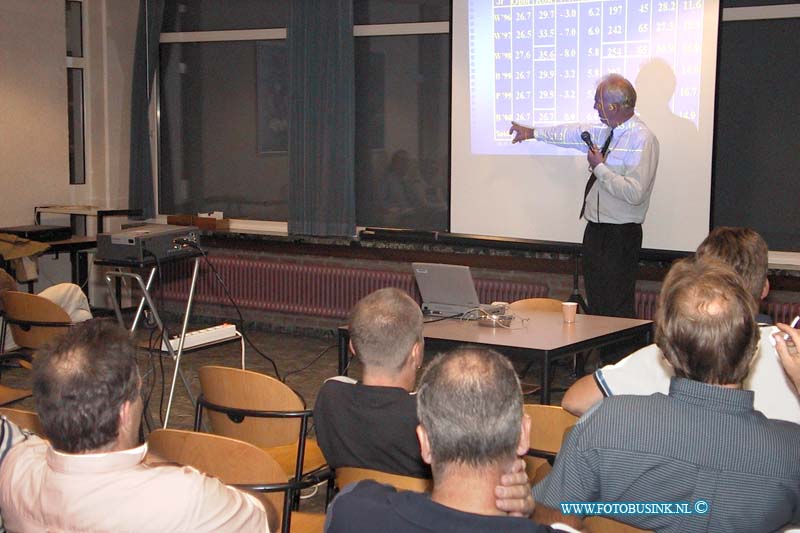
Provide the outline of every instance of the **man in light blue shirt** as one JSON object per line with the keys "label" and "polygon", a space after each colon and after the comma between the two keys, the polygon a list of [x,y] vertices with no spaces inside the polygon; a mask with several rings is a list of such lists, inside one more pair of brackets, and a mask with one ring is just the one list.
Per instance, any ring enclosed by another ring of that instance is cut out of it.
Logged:
{"label": "man in light blue shirt", "polygon": [[[595,108],[602,124],[591,125],[571,124],[541,128],[529,128],[513,122],[509,132],[514,134],[512,144],[530,139],[586,152],[591,173],[580,212],[587,222],[583,240],[583,272],[590,314],[609,316],[635,317],[635,284],[642,238],[641,227],[647,212],[658,165],[659,143],[655,136],[634,112],[637,94],[630,82],[618,74],[611,74],[599,81],[595,96]],[[586,130],[595,144],[590,149],[580,135]]]}

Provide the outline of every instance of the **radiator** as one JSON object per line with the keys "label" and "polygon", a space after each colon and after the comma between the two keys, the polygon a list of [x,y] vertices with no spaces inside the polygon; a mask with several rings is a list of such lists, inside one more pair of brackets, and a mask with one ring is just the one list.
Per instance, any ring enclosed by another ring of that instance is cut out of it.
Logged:
{"label": "radiator", "polygon": [[644,320],[653,320],[655,316],[655,312],[657,307],[657,303],[659,292],[636,291],[635,298],[635,304],[636,318]]}
{"label": "radiator", "polygon": [[[800,315],[800,302],[779,302],[766,300],[761,302],[760,308],[760,312],[770,316],[773,322],[790,323],[794,317]],[[657,306],[658,292],[643,292],[637,291],[636,296],[636,308],[637,318],[652,320],[654,319]]]}
{"label": "radiator", "polygon": [[780,322],[789,324],[795,316],[800,315],[800,302],[793,302],[791,303],[783,302],[763,301],[761,305],[761,312],[770,316],[774,323]]}
{"label": "radiator", "polygon": [[[331,318],[345,318],[353,306],[359,299],[380,288],[395,287],[405,291],[419,303],[420,298],[412,272],[363,269],[304,263],[288,263],[271,260],[220,256],[212,256],[208,259],[221,276],[237,304],[243,308]],[[548,287],[543,284],[481,279],[475,279],[475,285],[481,302],[505,301],[509,302],[525,298],[547,296]],[[183,261],[165,266],[163,276],[164,298],[171,300],[186,300],[190,286],[191,262]],[[195,302],[228,305],[229,301],[223,289],[207,264],[201,262],[195,297]]]}

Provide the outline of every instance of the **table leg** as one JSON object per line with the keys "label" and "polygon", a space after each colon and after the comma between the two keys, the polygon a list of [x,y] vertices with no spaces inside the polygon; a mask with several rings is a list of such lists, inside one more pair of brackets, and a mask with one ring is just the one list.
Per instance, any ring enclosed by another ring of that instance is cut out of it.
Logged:
{"label": "table leg", "polygon": [[88,254],[80,251],[70,251],[71,277],[72,283],[78,285],[88,297],[88,276],[89,272],[88,259]]}
{"label": "table leg", "polygon": [[550,405],[550,356],[549,351],[545,351],[544,354],[542,374],[542,380],[540,398],[540,403],[543,405]]}
{"label": "table leg", "polygon": [[338,375],[347,375],[348,365],[349,331],[343,328],[339,328],[337,333],[339,354],[338,365]]}

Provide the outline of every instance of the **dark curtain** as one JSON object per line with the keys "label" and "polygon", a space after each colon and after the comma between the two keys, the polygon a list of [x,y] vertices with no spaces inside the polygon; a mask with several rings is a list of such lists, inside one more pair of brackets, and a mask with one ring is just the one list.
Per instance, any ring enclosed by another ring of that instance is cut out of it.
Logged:
{"label": "dark curtain", "polygon": [[289,50],[291,104],[290,109],[291,120],[289,142],[290,169],[288,230],[291,235],[350,236],[355,235],[354,137],[354,57],[352,0],[293,0],[287,38]]}
{"label": "dark curtain", "polygon": [[133,70],[130,143],[129,209],[142,209],[143,218],[150,218],[156,215],[154,192],[154,181],[150,140],[149,106],[153,92],[153,81],[158,62],[160,33],[164,7],[164,0],[140,0]]}

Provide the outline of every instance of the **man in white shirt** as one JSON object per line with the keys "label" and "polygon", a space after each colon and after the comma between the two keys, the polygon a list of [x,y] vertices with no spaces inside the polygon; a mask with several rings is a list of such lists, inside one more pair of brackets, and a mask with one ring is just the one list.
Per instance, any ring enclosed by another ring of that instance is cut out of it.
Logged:
{"label": "man in white shirt", "polygon": [[[580,379],[566,392],[561,406],[578,417],[605,397],[624,394],[647,395],[659,392],[667,394],[674,370],[654,343],[611,365],[607,365],[593,373]],[[743,384],[744,388],[755,392],[754,407],[770,418],[800,423],[800,400],[793,389],[790,381],[784,373],[777,353],[770,338],[778,329],[768,324],[769,317],[758,315],[761,336],[758,349]],[[700,245],[697,250],[697,256],[719,260],[729,265],[743,277],[748,291],[757,303],[769,293],[769,283],[767,278],[768,256],[767,244],[757,232],[748,228],[719,227],[713,230]]]}
{"label": "man in white shirt", "polygon": [[[530,139],[587,152],[587,159],[592,173],[587,184],[580,214],[587,222],[583,240],[583,272],[590,314],[635,318],[635,284],[642,238],[642,225],[647,212],[658,165],[659,141],[634,111],[637,95],[631,83],[619,74],[611,74],[601,79],[596,90],[594,107],[603,125],[568,124],[542,128],[529,128],[513,122],[510,131],[514,136],[512,144]],[[582,138],[583,131],[589,132],[595,145],[590,149]]]}
{"label": "man in white shirt", "polygon": [[138,436],[142,409],[141,380],[136,362],[136,352],[126,332],[110,321],[93,320],[74,326],[51,347],[39,352],[34,364],[34,390],[39,418],[48,441],[32,436],[12,447],[0,466],[0,507],[6,527],[12,531],[271,531],[277,530],[277,514],[270,504],[254,495],[237,490],[190,467],[144,465],[147,445],[139,445]]}
{"label": "man in white shirt", "polygon": [[[77,323],[91,319],[92,315],[88,299],[79,286],[71,283],[60,283],[44,289],[37,295],[47,299],[61,307],[68,315],[71,321]],[[18,290],[17,281],[4,270],[0,268],[0,293],[9,290]],[[14,341],[10,330],[7,326],[3,351],[10,351],[20,348]],[[0,309],[2,309],[2,302],[0,302]]]}

